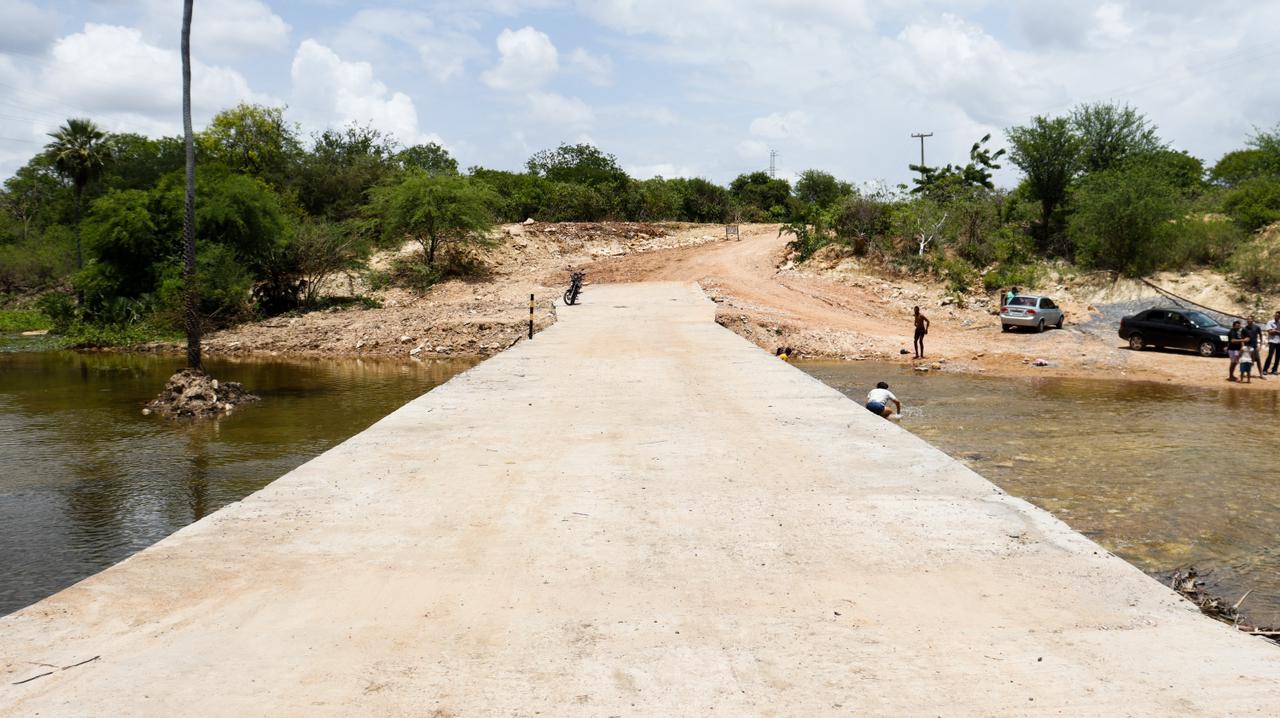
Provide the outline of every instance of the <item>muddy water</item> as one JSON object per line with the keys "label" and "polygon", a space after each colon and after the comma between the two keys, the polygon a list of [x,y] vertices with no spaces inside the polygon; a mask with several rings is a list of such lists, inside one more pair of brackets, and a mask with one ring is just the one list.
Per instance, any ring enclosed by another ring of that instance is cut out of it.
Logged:
{"label": "muddy water", "polygon": [[1242,609],[1253,622],[1280,626],[1280,393],[1246,388],[1192,389],[1158,383],[1064,379],[1002,379],[942,373],[918,374],[902,367],[869,363],[805,362],[798,366],[861,403],[876,381],[886,380],[907,408],[901,425],[956,457],[1010,493],[1035,503],[1156,577],[1190,564],[1208,575],[1209,589],[1233,602],[1251,589]]}
{"label": "muddy water", "polygon": [[219,379],[242,382],[264,400],[211,423],[185,424],[140,415],[141,406],[156,394],[180,361],[171,357],[54,352],[0,353],[0,615],[32,603],[118,561],[228,503],[238,500],[368,426],[394,409],[470,366],[470,362],[412,362],[353,360],[276,361],[209,361],[207,369]]}

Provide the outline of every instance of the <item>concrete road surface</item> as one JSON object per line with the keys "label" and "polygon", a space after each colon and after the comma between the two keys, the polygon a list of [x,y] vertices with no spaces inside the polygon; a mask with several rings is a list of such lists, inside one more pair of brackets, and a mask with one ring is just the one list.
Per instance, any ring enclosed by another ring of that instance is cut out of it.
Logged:
{"label": "concrete road surface", "polygon": [[693,284],[587,286],[581,306],[559,309],[559,324],[412,402],[364,432],[245,499],[66,591],[0,621],[0,716],[1274,716],[1280,713],[1280,648],[1208,619],[1170,591],[1028,503],[1009,496],[943,453],[713,323],[713,307]]}

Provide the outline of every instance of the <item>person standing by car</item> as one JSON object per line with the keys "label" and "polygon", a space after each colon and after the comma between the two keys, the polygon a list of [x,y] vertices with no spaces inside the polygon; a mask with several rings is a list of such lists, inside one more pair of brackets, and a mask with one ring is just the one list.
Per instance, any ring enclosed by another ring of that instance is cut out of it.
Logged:
{"label": "person standing by car", "polygon": [[1276,311],[1273,318],[1266,325],[1267,334],[1268,352],[1265,363],[1260,370],[1260,375],[1270,374],[1274,376],[1280,374],[1280,311]]}
{"label": "person standing by car", "polygon": [[1259,379],[1265,380],[1265,376],[1261,376],[1261,370],[1262,364],[1260,356],[1260,338],[1263,332],[1261,326],[1256,323],[1255,316],[1248,316],[1247,322],[1242,330],[1242,334],[1246,340],[1244,351],[1248,352],[1253,360],[1252,363],[1260,368],[1259,372],[1260,374]]}
{"label": "person standing by car", "polygon": [[1242,349],[1244,348],[1245,342],[1241,328],[1241,322],[1238,320],[1234,320],[1228,334],[1228,355],[1230,363],[1228,381],[1236,381],[1235,370],[1239,363]]}
{"label": "person standing by car", "polygon": [[915,359],[924,359],[924,336],[928,333],[929,321],[920,311],[919,305],[913,308],[914,318],[914,332],[913,347],[915,351]]}

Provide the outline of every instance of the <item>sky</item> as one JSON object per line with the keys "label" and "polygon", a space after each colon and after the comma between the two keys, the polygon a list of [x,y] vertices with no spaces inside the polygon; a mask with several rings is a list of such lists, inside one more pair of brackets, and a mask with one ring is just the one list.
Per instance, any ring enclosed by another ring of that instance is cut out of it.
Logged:
{"label": "sky", "polygon": [[[1127,102],[1148,115],[1169,145],[1211,162],[1243,144],[1253,130],[1280,123],[1280,0],[1163,0],[1156,2],[1109,0],[451,0],[363,3],[328,0],[196,0],[193,27],[193,109],[197,130],[219,111],[243,102],[283,105],[305,135],[353,123],[377,127],[407,145],[434,140],[450,149],[461,165],[519,170],[531,153],[566,142],[589,142],[610,153],[634,176],[700,176],[724,183],[741,173],[766,169],[773,149],[779,176],[794,178],[802,169],[821,168],[851,182],[908,182],[921,147],[911,133],[933,132],[924,145],[928,164],[963,163],[971,143],[989,132],[1001,148],[1004,129],[1039,115],[1064,114],[1081,102]],[[47,142],[46,134],[71,116],[90,117],[106,129],[158,136],[181,134],[180,0],[0,0],[0,177],[8,177]],[[1007,187],[1017,182],[1016,170],[1008,166],[996,176]]]}

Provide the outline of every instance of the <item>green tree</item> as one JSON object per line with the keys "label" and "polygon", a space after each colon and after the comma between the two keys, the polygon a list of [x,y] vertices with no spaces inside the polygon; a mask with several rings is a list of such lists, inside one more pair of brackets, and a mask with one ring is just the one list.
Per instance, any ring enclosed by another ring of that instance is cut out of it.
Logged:
{"label": "green tree", "polygon": [[1075,209],[1069,221],[1069,235],[1075,245],[1077,259],[1085,266],[1115,270],[1130,276],[1140,276],[1150,272],[1160,265],[1171,241],[1173,221],[1182,213],[1178,189],[1155,167],[1148,163],[1134,161],[1090,175],[1081,181],[1073,199]]}
{"label": "green tree", "polygon": [[388,239],[407,238],[417,241],[425,253],[428,266],[434,265],[438,249],[444,245],[481,244],[487,242],[494,220],[492,208],[499,200],[488,187],[469,178],[456,176],[432,176],[421,170],[412,170],[397,183],[374,188],[374,206],[382,217],[384,234]]}
{"label": "green tree", "polygon": [[1280,177],[1272,176],[1257,176],[1242,181],[1226,193],[1223,199],[1223,208],[1226,214],[1242,228],[1251,232],[1274,222],[1280,221]]}
{"label": "green tree", "polygon": [[58,176],[49,157],[42,153],[35,157],[4,182],[4,191],[0,195],[0,206],[18,224],[20,239],[27,240],[42,232],[45,227],[58,223],[63,212],[59,206],[68,204],[64,198],[60,203],[59,197],[66,197],[68,193]]}
{"label": "green tree", "polygon": [[855,255],[864,256],[875,239],[885,235],[890,231],[891,213],[891,204],[880,197],[855,194],[843,199],[834,210],[831,224],[837,238],[852,249]]}
{"label": "green tree", "polygon": [[532,174],[552,181],[582,184],[597,188],[606,187],[620,189],[630,180],[613,155],[605,153],[591,144],[562,144],[554,150],[543,150],[530,157],[526,164],[528,171]]}
{"label": "green tree", "polygon": [[1209,174],[1211,180],[1216,184],[1227,187],[1233,187],[1249,179],[1271,175],[1280,175],[1280,168],[1276,167],[1272,158],[1264,151],[1255,149],[1229,151],[1214,165]]}
{"label": "green tree", "polygon": [[45,149],[57,171],[71,183],[75,199],[76,247],[77,267],[83,267],[83,253],[79,227],[82,217],[84,192],[86,187],[101,174],[106,163],[110,158],[106,133],[90,120],[81,118],[72,118],[56,131],[49,134],[53,141],[46,145]]}
{"label": "green tree", "polygon": [[431,175],[458,174],[458,163],[451,155],[447,149],[436,143],[432,142],[413,146],[400,151],[395,158],[402,169],[411,169],[416,168],[424,171]]}
{"label": "green tree", "polygon": [[385,178],[395,167],[396,148],[393,140],[374,128],[352,124],[340,130],[329,129],[315,136],[312,150],[300,157],[293,182],[300,204],[309,216],[341,221],[355,217],[366,201],[367,191]]}
{"label": "green tree", "polygon": [[703,178],[674,180],[682,197],[682,213],[685,220],[695,222],[724,222],[729,216],[730,203],[728,191],[724,188]]}
{"label": "green tree", "polygon": [[93,261],[76,280],[88,305],[96,307],[118,297],[137,298],[154,290],[159,263],[175,256],[174,247],[164,239],[156,214],[153,195],[141,190],[123,190],[110,192],[94,201],[84,223],[85,245]]}
{"label": "green tree", "polygon": [[729,184],[729,193],[736,205],[748,211],[747,220],[756,220],[769,218],[780,219],[786,210],[788,200],[791,195],[791,186],[787,180],[770,177],[766,172],[759,171],[740,175]]}
{"label": "green tree", "polygon": [[263,179],[277,189],[287,186],[292,176],[292,168],[303,151],[297,128],[285,120],[283,108],[247,104],[243,103],[216,115],[205,130],[196,138],[202,161],[221,164],[235,172],[249,174]]}
{"label": "green tree", "polygon": [[993,173],[1002,166],[996,161],[1007,152],[1003,149],[993,152],[986,147],[992,135],[987,134],[972,145],[969,153],[970,162],[962,167],[949,164],[940,168],[921,165],[908,165],[911,171],[919,173],[920,177],[914,179],[916,186],[912,191],[913,194],[929,194],[936,200],[945,201],[952,196],[963,193],[972,188],[994,189]]}
{"label": "green tree", "polygon": [[1040,238],[1042,248],[1046,248],[1053,233],[1054,214],[1066,201],[1071,184],[1080,168],[1080,140],[1072,131],[1068,118],[1051,118],[1036,116],[1029,125],[1009,128],[1006,132],[1011,148],[1009,156],[1011,161],[1023,171],[1029,197],[1040,204]]}
{"label": "green tree", "polygon": [[472,167],[467,171],[471,178],[489,188],[499,198],[494,210],[498,219],[509,222],[516,222],[531,218],[546,218],[548,202],[553,183],[531,174],[489,169],[478,167]]}
{"label": "green tree", "polygon": [[794,194],[797,199],[804,203],[813,204],[824,210],[830,209],[842,198],[850,195],[853,191],[849,184],[836,179],[833,175],[827,172],[815,169],[809,169],[800,173],[795,185]]}
{"label": "green tree", "polygon": [[155,139],[132,133],[111,134],[107,139],[111,161],[103,175],[101,183],[105,189],[126,189],[151,190],[165,176],[182,168],[184,163],[184,150],[182,137],[166,137]]}
{"label": "green tree", "polygon": [[1070,118],[1071,128],[1080,140],[1080,161],[1082,170],[1087,173],[1103,171],[1114,167],[1131,156],[1158,151],[1166,147],[1156,133],[1157,128],[1144,115],[1128,105],[1118,105],[1111,103],[1081,104],[1072,111]]}

